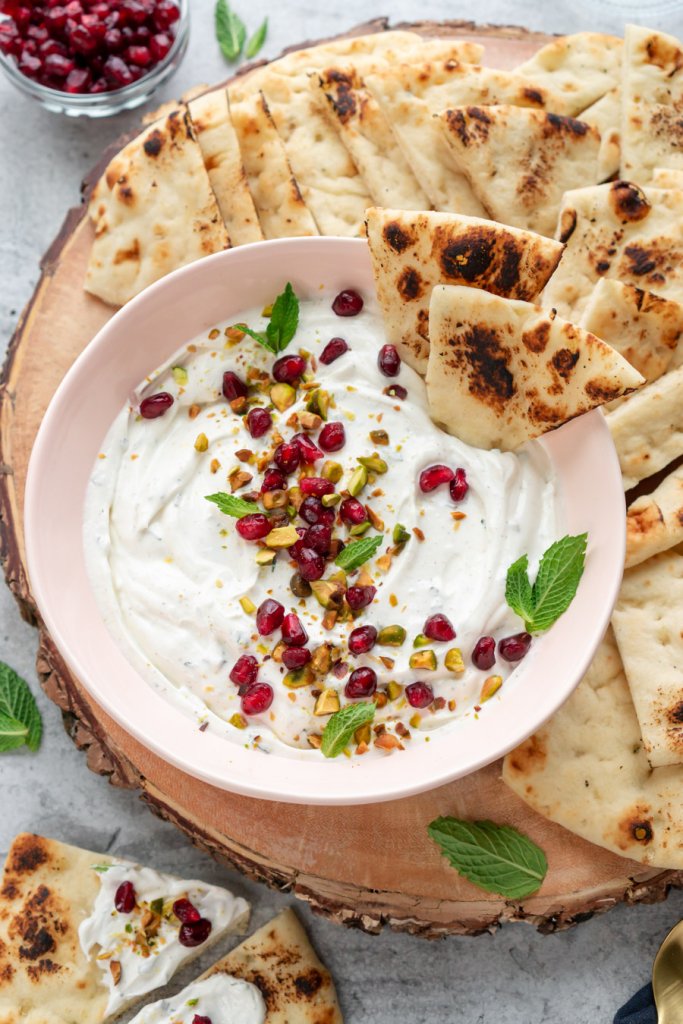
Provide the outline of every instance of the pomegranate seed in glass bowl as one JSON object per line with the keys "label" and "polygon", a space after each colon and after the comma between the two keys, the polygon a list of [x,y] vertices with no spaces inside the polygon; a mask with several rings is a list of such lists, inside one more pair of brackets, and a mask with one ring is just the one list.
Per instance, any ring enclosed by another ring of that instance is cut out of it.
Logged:
{"label": "pomegranate seed in glass bowl", "polygon": [[84,0],[74,17],[67,17],[66,4],[51,4],[38,8],[43,21],[36,23],[36,15],[26,25],[20,16],[23,6],[19,4],[17,17],[0,15],[0,67],[15,87],[50,111],[76,117],[106,117],[143,104],[177,70],[188,46],[190,0],[151,0],[140,8],[141,22],[130,27],[127,34],[107,24],[112,12],[120,6],[119,0]]}

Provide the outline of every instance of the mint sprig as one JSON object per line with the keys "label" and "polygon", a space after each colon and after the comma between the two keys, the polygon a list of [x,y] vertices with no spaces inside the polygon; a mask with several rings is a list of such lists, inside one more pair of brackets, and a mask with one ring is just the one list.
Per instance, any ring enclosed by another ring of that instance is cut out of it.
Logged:
{"label": "mint sprig", "polygon": [[371,701],[347,705],[336,712],[329,719],[322,733],[321,751],[326,758],[333,758],[339,755],[347,746],[357,729],[373,720],[377,706]]}
{"label": "mint sprig", "polygon": [[266,38],[268,26],[268,18],[266,17],[260,26],[247,42],[245,50],[245,55],[249,60],[258,53],[264,44]]}
{"label": "mint sprig", "polygon": [[349,571],[358,568],[366,562],[376,552],[383,542],[384,538],[382,535],[369,538],[365,538],[348,544],[340,553],[335,560],[335,564],[344,570]]}
{"label": "mint sprig", "polygon": [[528,575],[528,556],[524,555],[509,567],[507,574],[505,597],[510,608],[524,620],[526,630],[530,633],[542,632],[550,628],[567,609],[575,596],[584,570],[587,541],[587,533],[575,536],[566,536],[551,545],[542,556],[535,582],[531,584]]}
{"label": "mint sprig", "polygon": [[240,56],[246,37],[246,27],[240,18],[231,9],[227,0],[217,0],[214,13],[216,37],[223,55],[230,61],[234,61]]}
{"label": "mint sprig", "polygon": [[451,817],[440,817],[431,822],[428,828],[429,837],[435,841],[450,864],[461,875],[483,890],[499,894],[507,899],[518,900],[531,895],[539,889],[547,872],[548,865],[545,854],[533,841],[513,827],[498,825],[490,821],[470,822]]}
{"label": "mint sprig", "polygon": [[258,506],[256,504],[223,492],[218,492],[211,495],[205,496],[205,500],[212,502],[225,514],[237,518],[241,518],[245,516],[259,511]]}
{"label": "mint sprig", "polygon": [[9,666],[0,661],[0,752],[5,752],[25,745],[32,751],[36,751],[40,745],[42,734],[42,720],[36,702],[26,682]]}
{"label": "mint sprig", "polygon": [[258,332],[243,324],[232,325],[251,337],[273,354],[277,355],[285,349],[295,335],[299,322],[300,302],[293,289],[288,281],[283,292],[278,295],[273,304],[265,332]]}

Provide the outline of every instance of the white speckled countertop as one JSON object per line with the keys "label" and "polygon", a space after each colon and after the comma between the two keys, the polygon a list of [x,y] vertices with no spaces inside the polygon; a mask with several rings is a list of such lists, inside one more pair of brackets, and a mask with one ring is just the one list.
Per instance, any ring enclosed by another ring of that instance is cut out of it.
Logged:
{"label": "white speckled countertop", "polygon": [[[621,907],[562,934],[544,937],[525,925],[507,926],[493,935],[475,939],[451,938],[435,944],[387,931],[377,938],[326,923],[296,904],[321,954],[334,973],[347,1023],[408,1024],[456,1022],[469,1024],[610,1024],[615,1010],[647,979],[658,944],[683,913],[683,892],[675,892],[664,905]],[[221,868],[192,847],[178,830],[154,818],[134,793],[118,790],[91,773],[63,729],[59,713],[39,691],[34,666],[37,634],[20,619],[11,594],[0,584],[0,656],[30,681],[42,709],[47,733],[38,755],[4,754],[0,764],[0,861],[4,856],[15,832],[31,829],[73,843],[148,861],[162,869],[233,887],[253,902],[253,924],[258,926],[292,900]],[[67,208],[78,203],[80,180],[110,141],[138,121],[139,111],[100,122],[62,120],[18,95],[3,79],[0,83],[0,335],[4,347],[38,278],[38,261],[56,233]],[[414,0],[351,0],[323,6],[307,0],[270,3],[266,0],[234,0],[233,7],[248,18],[252,31],[268,13],[271,25],[263,56],[274,56],[287,44],[337,33],[371,17],[390,14],[393,21],[476,17],[480,23],[518,24],[546,31],[568,32],[584,29],[620,32],[625,21],[634,20],[680,35],[683,31],[682,0],[558,0],[544,5],[535,0],[479,0],[475,7],[434,0],[424,4]],[[179,94],[195,82],[218,80],[229,72],[213,39],[213,0],[192,0],[191,46],[180,71],[155,102]]]}

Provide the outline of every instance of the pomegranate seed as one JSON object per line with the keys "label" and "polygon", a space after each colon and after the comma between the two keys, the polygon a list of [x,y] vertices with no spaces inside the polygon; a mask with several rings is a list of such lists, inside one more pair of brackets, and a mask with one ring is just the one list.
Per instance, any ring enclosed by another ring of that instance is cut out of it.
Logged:
{"label": "pomegranate seed", "polygon": [[263,408],[255,407],[250,410],[246,418],[247,428],[251,436],[256,439],[268,432],[272,425],[272,417],[269,411]]}
{"label": "pomegranate seed", "polygon": [[419,480],[419,486],[421,491],[425,493],[429,493],[443,484],[449,483],[454,477],[453,471],[447,466],[440,464],[436,464],[427,468],[420,473]]}
{"label": "pomegranate seed", "polygon": [[377,631],[375,627],[371,625],[365,625],[354,629],[349,635],[348,640],[348,647],[350,652],[355,655],[366,653],[372,649],[375,645],[377,637]]}
{"label": "pomegranate seed", "polygon": [[398,384],[392,384],[384,389],[383,393],[390,397],[397,398],[403,401],[407,398],[408,393],[406,388]]}
{"label": "pomegranate seed", "polygon": [[472,661],[477,668],[483,670],[489,670],[495,663],[495,639],[491,636],[482,636],[477,642],[472,653]]}
{"label": "pomegranate seed", "polygon": [[64,6],[56,6],[45,11],[44,16],[45,21],[49,30],[53,32],[60,32],[65,28],[67,20],[67,14]]}
{"label": "pomegranate seed", "polygon": [[68,56],[68,51],[66,46],[62,43],[55,39],[52,38],[39,45],[39,55],[42,58],[52,53],[57,53],[63,56]]}
{"label": "pomegranate seed", "polygon": [[278,490],[283,490],[287,489],[287,482],[285,477],[279,470],[273,469],[268,469],[264,474],[261,490],[263,492]]}
{"label": "pomegranate seed", "polygon": [[183,897],[174,902],[172,908],[174,915],[183,923],[195,923],[201,919],[201,915],[188,898]]}
{"label": "pomegranate seed", "polygon": [[405,693],[407,700],[412,707],[420,709],[427,707],[434,701],[434,694],[432,688],[424,682],[419,681],[410,684],[406,686]]}
{"label": "pomegranate seed", "polygon": [[40,25],[31,25],[27,30],[26,35],[27,39],[34,40],[37,44],[48,40],[49,34],[47,27]]}
{"label": "pomegranate seed", "polygon": [[318,442],[321,448],[326,452],[334,452],[339,450],[344,446],[346,438],[344,424],[338,421],[333,421],[325,424],[321,430],[318,438]]}
{"label": "pomegranate seed", "polygon": [[257,659],[251,655],[241,655],[238,659],[230,672],[229,677],[232,682],[239,687],[251,685],[256,682],[259,668]]}
{"label": "pomegranate seed", "polygon": [[350,497],[343,500],[340,506],[340,515],[343,521],[349,526],[358,525],[366,521],[368,517],[365,506],[356,498]]}
{"label": "pomegranate seed", "polygon": [[291,647],[283,651],[282,656],[283,662],[287,669],[293,671],[297,671],[304,667],[311,659],[311,653],[306,647]]}
{"label": "pomegranate seed", "polygon": [[320,523],[331,526],[334,521],[335,515],[334,509],[328,509],[323,506],[319,498],[313,496],[309,496],[304,499],[299,508],[298,512],[300,517],[306,522],[312,525]]}
{"label": "pomegranate seed", "polygon": [[275,462],[282,472],[287,474],[291,473],[299,466],[301,459],[301,451],[297,442],[293,441],[284,441],[276,449],[273,457]]}
{"label": "pomegranate seed", "polygon": [[524,632],[506,637],[500,640],[498,644],[498,650],[501,656],[505,661],[512,662],[516,662],[524,658],[530,647],[532,640],[530,633]]}
{"label": "pomegranate seed", "polygon": [[457,468],[449,487],[450,495],[454,502],[461,502],[465,497],[469,487],[466,477],[466,471],[462,468]]}
{"label": "pomegranate seed", "polygon": [[349,606],[353,611],[358,611],[372,603],[377,591],[374,586],[369,585],[367,586],[353,586],[348,588],[346,592],[346,599]]}
{"label": "pomegranate seed", "polygon": [[361,667],[352,672],[345,686],[345,696],[350,699],[356,699],[370,696],[375,692],[377,685],[377,677],[375,672],[372,668],[366,667]]}
{"label": "pomegranate seed", "polygon": [[426,621],[423,628],[423,633],[429,638],[436,641],[450,641],[456,638],[456,632],[448,618],[440,612],[429,617]]}
{"label": "pomegranate seed", "polygon": [[291,647],[303,647],[308,641],[308,635],[298,616],[294,613],[289,613],[284,616],[281,628],[283,642]]}
{"label": "pomegranate seed", "polygon": [[124,40],[121,31],[115,27],[106,31],[103,39],[104,45],[109,53],[113,54],[118,52],[123,48]]}
{"label": "pomegranate seed", "polygon": [[78,19],[83,13],[83,8],[80,0],[70,0],[65,6],[66,13],[69,18]]}
{"label": "pomegranate seed", "polygon": [[282,623],[284,616],[284,607],[280,603],[273,599],[267,598],[261,604],[257,610],[256,617],[256,622],[258,633],[263,636],[272,634]]}
{"label": "pomegranate seed", "polygon": [[205,1015],[195,1014],[193,1018],[192,1024],[212,1024],[211,1018]]}
{"label": "pomegranate seed", "polygon": [[354,290],[342,290],[335,298],[332,303],[332,309],[335,314],[342,317],[357,316],[363,308],[363,298]]}
{"label": "pomegranate seed", "polygon": [[180,944],[186,947],[195,947],[200,945],[206,941],[211,933],[212,927],[211,922],[204,918],[200,918],[194,922],[183,923],[179,931],[179,940]]}
{"label": "pomegranate seed", "polygon": [[302,493],[306,495],[312,495],[319,498],[325,495],[333,493],[335,489],[334,485],[331,481],[324,478],[316,477],[304,477],[299,482],[299,487]]}
{"label": "pomegranate seed", "polygon": [[159,62],[165,58],[169,52],[172,46],[172,41],[170,37],[164,33],[157,33],[150,38],[150,50],[155,61]]}
{"label": "pomegranate seed", "polygon": [[20,51],[21,47],[20,37],[15,25],[9,22],[0,22],[0,51],[7,55],[12,55],[16,56]]}
{"label": "pomegranate seed", "polygon": [[55,53],[47,55],[43,63],[43,67],[46,73],[59,78],[66,78],[75,68],[75,63],[73,59],[69,57],[65,57],[60,54]]}
{"label": "pomegranate seed", "polygon": [[89,90],[89,94],[97,94],[107,92],[110,90],[110,86],[107,80],[103,76],[95,81]]}
{"label": "pomegranate seed", "polygon": [[21,56],[18,63],[19,70],[28,77],[35,77],[44,65],[38,57],[24,51]]}
{"label": "pomegranate seed", "polygon": [[233,401],[239,398],[245,398],[248,393],[247,385],[232,371],[227,371],[223,373],[222,388],[222,393],[228,402]]}
{"label": "pomegranate seed", "polygon": [[237,521],[236,528],[238,533],[243,539],[251,541],[262,539],[270,533],[272,527],[269,518],[263,513],[246,514]]}
{"label": "pomegranate seed", "polygon": [[72,49],[81,54],[86,56],[98,49],[99,41],[95,34],[81,24],[75,26],[69,33],[68,39]]}
{"label": "pomegranate seed", "polygon": [[136,891],[132,882],[128,881],[124,881],[118,887],[115,894],[114,903],[115,907],[118,912],[128,914],[132,912],[136,905]]}
{"label": "pomegranate seed", "polygon": [[245,715],[249,716],[263,713],[271,706],[274,696],[273,688],[267,683],[259,682],[248,688],[241,698],[241,708]]}
{"label": "pomegranate seed", "polygon": [[122,88],[132,83],[134,78],[127,64],[119,57],[115,55],[110,55],[105,62],[103,69],[104,76],[110,81],[115,88]]}
{"label": "pomegranate seed", "polygon": [[148,419],[154,419],[164,414],[174,404],[174,399],[172,395],[166,392],[161,392],[144,399],[140,404],[139,410],[141,417]]}
{"label": "pomegranate seed", "polygon": [[147,12],[143,4],[136,2],[136,0],[121,0],[120,9],[125,16],[128,23],[133,24],[141,24],[147,19]]}
{"label": "pomegranate seed", "polygon": [[319,554],[311,548],[304,547],[298,552],[297,559],[298,571],[304,580],[309,581],[315,581],[321,579],[324,573],[326,564],[323,556]]}
{"label": "pomegranate seed", "polygon": [[83,69],[78,68],[68,74],[65,84],[65,91],[74,94],[83,93],[88,91],[92,81],[90,72],[87,68]]}
{"label": "pomegranate seed", "polygon": [[346,341],[342,338],[338,337],[333,337],[327,344],[320,355],[319,360],[325,365],[329,365],[335,361],[346,352],[348,351],[349,347]]}
{"label": "pomegranate seed", "polygon": [[305,371],[306,367],[306,362],[301,356],[295,355],[286,355],[281,357],[273,364],[272,373],[275,380],[281,383],[294,384],[298,381]]}
{"label": "pomegranate seed", "polygon": [[168,0],[162,0],[162,2],[158,3],[154,11],[153,18],[154,23],[157,28],[162,31],[167,29],[179,19],[180,15],[180,11],[178,6]]}
{"label": "pomegranate seed", "polygon": [[399,374],[401,367],[401,360],[397,349],[394,345],[386,344],[380,348],[377,361],[378,366],[382,374],[388,377],[394,377]]}
{"label": "pomegranate seed", "polygon": [[302,462],[312,464],[322,458],[323,454],[314,442],[304,433],[297,433],[291,440],[298,445],[301,455]]}
{"label": "pomegranate seed", "polygon": [[148,47],[141,45],[135,45],[127,48],[124,55],[125,59],[129,62],[140,67],[146,67],[152,62],[152,56]]}
{"label": "pomegranate seed", "polygon": [[319,523],[311,526],[307,531],[303,540],[302,547],[310,548],[320,555],[327,555],[330,551],[332,536],[332,527],[323,523]]}

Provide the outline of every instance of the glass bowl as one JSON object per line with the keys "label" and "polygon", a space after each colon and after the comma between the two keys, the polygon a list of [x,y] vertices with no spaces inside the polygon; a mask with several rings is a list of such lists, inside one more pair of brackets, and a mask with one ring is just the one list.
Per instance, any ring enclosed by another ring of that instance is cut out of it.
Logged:
{"label": "glass bowl", "polygon": [[106,93],[88,94],[72,94],[44,86],[24,75],[18,68],[13,58],[0,52],[0,66],[13,85],[25,95],[37,101],[47,110],[73,117],[82,116],[96,118],[105,117],[140,106],[148,100],[158,88],[174,74],[184,57],[189,41],[189,0],[176,0],[182,14],[177,22],[174,42],[168,53],[152,70],[130,85]]}

